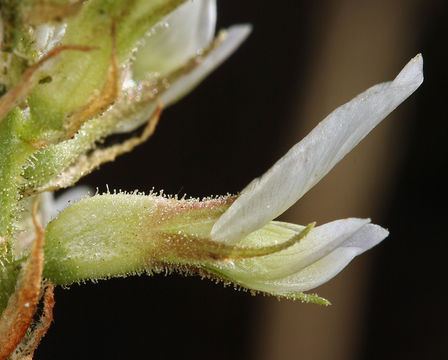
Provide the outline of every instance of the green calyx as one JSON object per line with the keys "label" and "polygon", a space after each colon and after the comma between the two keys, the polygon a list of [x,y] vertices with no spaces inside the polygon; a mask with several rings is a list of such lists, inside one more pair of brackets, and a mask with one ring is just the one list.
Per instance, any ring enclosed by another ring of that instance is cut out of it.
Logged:
{"label": "green calyx", "polygon": [[202,252],[195,239],[206,239],[215,221],[228,207],[233,202],[233,198],[212,199],[202,202],[191,200],[179,200],[150,195],[104,194],[85,199],[69,207],[48,225],[46,229],[45,269],[43,274],[57,284],[64,285],[86,280],[122,276],[151,270],[157,263],[174,261],[185,262],[191,256],[200,256]]}

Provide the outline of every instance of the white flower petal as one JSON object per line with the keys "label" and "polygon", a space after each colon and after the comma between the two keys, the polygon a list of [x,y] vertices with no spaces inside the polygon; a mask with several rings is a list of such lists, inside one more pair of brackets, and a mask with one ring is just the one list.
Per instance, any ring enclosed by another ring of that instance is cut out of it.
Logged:
{"label": "white flower petal", "polygon": [[157,25],[153,29],[144,40],[144,44],[138,50],[135,61],[133,65],[133,70],[137,80],[142,80],[146,78],[148,74],[157,73],[163,75],[169,73],[182,65],[208,45],[212,40],[214,35],[216,22],[216,0],[195,0],[186,2],[180,6]]}
{"label": "white flower petal", "polygon": [[324,176],[349,152],[382,120],[419,87],[423,80],[423,60],[421,55],[417,55],[405,67],[393,81],[374,86],[335,110],[313,129],[302,141],[297,144],[268,171],[263,176],[252,181],[242,192],[239,197],[214,225],[210,236],[215,240],[232,243],[246,236],[281,214],[291,206]]}
{"label": "white flower petal", "polygon": [[[368,224],[363,226],[352,236],[347,238],[344,242],[327,254],[305,267],[290,275],[280,278],[274,278],[268,279],[252,269],[247,269],[246,276],[243,276],[229,265],[227,267],[219,269],[219,273],[243,286],[273,294],[282,295],[306,291],[314,288],[328,281],[340,272],[353,258],[384,239],[389,234],[386,230],[376,225]],[[276,254],[263,257],[253,259],[260,262],[265,262],[267,258],[278,255]],[[282,262],[277,259],[277,266],[281,266]],[[233,266],[240,266],[236,262]],[[300,253],[296,256],[300,257]]]}
{"label": "white flower petal", "polygon": [[[222,269],[230,270],[234,277],[240,280],[248,279],[269,280],[283,278],[293,274],[324,257],[339,247],[356,247],[365,250],[373,246],[372,241],[380,241],[388,235],[380,231],[381,227],[369,224],[370,220],[366,219],[349,218],[347,219],[334,221],[312,229],[309,234],[293,246],[285,250],[267,256],[240,260],[230,264],[224,264]],[[302,231],[304,227],[292,224],[279,222],[272,222],[262,228],[252,233],[242,241],[238,243],[239,246],[258,247],[272,245],[272,237],[277,234],[282,234],[275,240],[286,241],[294,235]],[[280,227],[283,231],[276,230],[273,226]],[[265,232],[274,232],[273,236]]]}
{"label": "white flower petal", "polygon": [[317,287],[330,280],[349,264],[352,259],[358,255],[358,248],[338,248],[323,258],[317,261],[311,265],[295,274],[280,280],[268,281],[251,285],[258,290],[278,294],[285,294],[306,291]]}
{"label": "white flower petal", "polygon": [[42,194],[42,198],[43,220],[45,226],[62,211],[68,206],[88,196],[92,193],[92,189],[88,186],[83,185],[79,185],[64,192],[55,200],[53,192],[46,192]]}
{"label": "white flower petal", "polygon": [[242,24],[240,25],[234,25],[222,33],[223,39],[202,61],[200,65],[192,71],[177,79],[174,83],[170,84],[170,88],[165,92],[159,98],[164,105],[170,105],[178,100],[198,84],[216,68],[224,62],[241,44],[248,36],[251,31],[251,25]]}
{"label": "white flower petal", "polygon": [[45,54],[51,49],[55,47],[62,39],[65,34],[66,26],[67,26],[64,22],[56,25],[52,25],[44,24],[36,26],[35,30],[32,34],[34,37],[34,43],[33,45],[36,51],[41,55]]}
{"label": "white flower petal", "polygon": [[368,250],[375,246],[389,235],[389,232],[385,229],[378,225],[372,224],[366,224],[350,238],[343,242],[340,246],[360,249],[361,252],[359,254]]}

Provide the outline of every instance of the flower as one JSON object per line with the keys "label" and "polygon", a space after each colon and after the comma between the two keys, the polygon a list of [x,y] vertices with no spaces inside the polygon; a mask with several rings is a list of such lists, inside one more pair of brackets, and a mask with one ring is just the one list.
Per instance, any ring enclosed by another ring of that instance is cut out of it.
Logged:
{"label": "flower", "polygon": [[[222,63],[241,45],[251,32],[251,26],[247,24],[239,24],[222,31],[214,39],[217,13],[216,0],[198,0],[185,2],[150,30],[138,48],[135,59],[130,69],[132,74],[129,75],[132,80],[124,83],[126,90],[131,91],[136,88],[145,88],[142,84],[150,85],[145,92],[156,92],[156,97],[151,93],[149,94],[153,101],[138,114],[119,124],[116,132],[128,132],[143,124],[147,119],[147,114],[154,111],[158,101],[167,106],[173,104],[189,92]],[[145,98],[144,89],[139,96]],[[153,82],[156,86],[152,86]]]}
{"label": "flower", "polygon": [[154,195],[109,193],[82,200],[62,211],[46,228],[45,275],[57,284],[66,285],[73,282],[119,276],[145,271],[156,272],[168,268],[197,273],[239,285],[244,288],[277,296],[328,304],[325,299],[302,293],[316,287],[330,279],[343,269],[354,257],[376,245],[388,236],[388,231],[366,219],[351,218],[335,221],[316,227],[312,223],[306,227],[272,220],[286,210],[314,185],[383,119],[419,87],[423,80],[421,55],[416,55],[393,81],[373,86],[333,112],[260,178],[253,181],[236,197],[213,198],[202,201],[195,199],[185,200]]}
{"label": "flower", "polygon": [[[216,241],[243,246],[261,246],[266,244],[265,233],[272,233],[267,239],[277,238],[285,241],[301,231],[304,227],[286,223],[270,222],[290,207],[324,176],[383,119],[418,88],[423,81],[423,60],[420,54],[409,62],[393,81],[375,85],[332,112],[309,134],[297,144],[268,171],[263,176],[252,181],[241,193],[238,198],[213,226],[210,237]],[[388,231],[377,225],[370,224],[370,219],[357,219],[352,218],[332,222],[315,228],[297,244],[283,251],[268,256],[211,265],[211,270],[245,287],[278,295],[285,295],[302,292],[316,287],[330,279],[338,273],[356,256],[376,245],[388,236]]]}
{"label": "flower", "polygon": [[[180,99],[195,87],[210,73],[230,56],[248,36],[251,30],[249,25],[236,25],[222,31],[213,40],[216,18],[216,0],[197,0],[184,3],[151,28],[149,32],[135,49],[136,60],[124,66],[122,80],[120,80],[121,94],[108,110],[84,123],[76,134],[71,138],[56,144],[52,144],[38,151],[25,164],[26,193],[51,191],[70,186],[103,163],[115,159],[120,153],[103,149],[97,153],[84,156],[92,150],[106,137],[114,133],[127,133],[146,123],[150,114],[155,114],[160,103],[167,107]],[[62,92],[61,87],[45,94],[50,97],[49,104],[52,97]],[[151,3],[142,1],[146,5]],[[124,152],[132,149],[127,148]]]}

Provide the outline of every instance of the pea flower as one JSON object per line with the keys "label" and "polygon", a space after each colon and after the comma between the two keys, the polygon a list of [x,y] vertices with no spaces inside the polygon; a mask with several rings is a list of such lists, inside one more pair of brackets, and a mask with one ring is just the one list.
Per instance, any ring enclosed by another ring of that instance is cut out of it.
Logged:
{"label": "pea flower", "polygon": [[[129,60],[120,67],[121,78],[112,71],[110,75],[119,83],[120,91],[107,111],[81,124],[78,131],[74,133],[72,138],[47,146],[33,155],[25,165],[26,193],[52,191],[70,186],[105,162],[112,161],[120,154],[131,151],[134,147],[146,140],[152,133],[157,123],[157,107],[162,103],[165,108],[176,102],[195,87],[210,73],[230,56],[248,36],[251,30],[249,25],[235,25],[220,32],[214,39],[216,20],[216,0],[197,0],[184,2],[153,27],[139,40],[133,60]],[[100,149],[88,155],[106,137],[115,133],[126,133],[134,130],[145,123],[149,124],[141,137],[111,148]],[[58,102],[66,100],[61,94],[61,85],[54,80],[33,96],[46,98],[41,102],[48,103],[48,112],[54,112]],[[68,92],[67,97],[71,98],[69,104],[74,102],[77,93]],[[77,114],[77,110],[67,109],[70,114]],[[149,114],[155,114],[148,123]],[[143,2],[146,6],[150,6],[151,2]],[[85,88],[79,97],[84,96]],[[67,86],[65,78],[63,86]],[[104,99],[96,101],[104,103]],[[121,37],[118,31],[117,38]]]}
{"label": "pea flower", "polygon": [[254,180],[237,196],[207,199],[203,201],[172,198],[154,195],[106,193],[82,200],[66,209],[47,226],[45,276],[62,285],[91,278],[97,279],[143,272],[158,272],[168,268],[218,279],[238,285],[244,288],[277,296],[327,304],[326,300],[303,292],[312,289],[329,280],[339,272],[356,256],[376,245],[388,236],[388,231],[366,219],[352,218],[334,221],[317,227],[313,224],[302,226],[273,220],[292,205],[327,173],[383,119],[419,87],[423,80],[421,55],[416,55],[392,81],[373,86],[333,112],[260,178]]}
{"label": "pea flower", "polygon": [[[296,225],[275,222],[268,224],[292,205],[324,176],[383,119],[420,86],[423,80],[422,68],[423,64],[422,55],[417,55],[405,67],[393,81],[376,85],[362,93],[349,102],[333,111],[315,129],[296,145],[265,174],[260,178],[253,181],[242,191],[238,198],[213,226],[210,237],[216,241],[242,244],[249,246],[262,245],[265,241],[259,233],[260,229],[276,232],[284,231],[279,237],[286,240],[304,228]],[[379,226],[371,224],[369,219],[359,219],[351,218],[332,222],[312,229],[308,235],[297,244],[281,252],[260,258],[243,260],[238,262],[220,264],[214,268],[225,276],[234,279],[240,284],[253,289],[281,295],[308,290],[316,287],[330,279],[343,269],[354,257],[376,245],[388,236],[388,232]]]}

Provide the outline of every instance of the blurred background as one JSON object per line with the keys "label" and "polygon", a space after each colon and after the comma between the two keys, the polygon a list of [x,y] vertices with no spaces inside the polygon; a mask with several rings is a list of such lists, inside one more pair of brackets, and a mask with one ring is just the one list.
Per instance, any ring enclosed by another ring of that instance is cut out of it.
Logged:
{"label": "blurred background", "polygon": [[442,0],[355,0],[289,1],[219,0],[219,29],[241,22],[253,24],[253,33],[242,48],[188,97],[165,112],[153,137],[145,144],[87,177],[82,182],[105,191],[106,180],[111,189],[150,191],[153,187],[171,194],[187,194],[195,197],[238,192],[253,178],[260,175],[330,112],[373,84],[392,79],[407,62],[419,52],[423,53],[425,64],[425,81],[421,88],[379,126],[322,181],[283,216],[282,220],[305,224],[314,221],[321,223],[345,217],[371,217],[372,221],[389,228],[391,235],[382,244],[355,260],[335,278],[314,291],[334,303],[329,308],[254,296],[195,277],[185,278],[178,275],[128,278],[71,287],[70,291],[56,289],[55,321],[36,354],[37,359],[241,359],[317,359],[447,359],[448,321],[446,279],[446,193],[444,169],[447,165],[446,71],[447,2]]}

